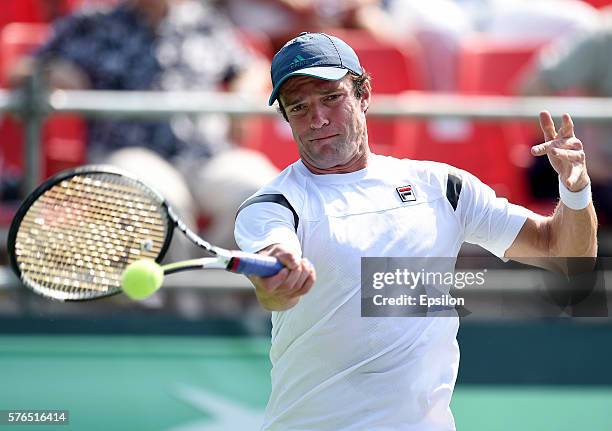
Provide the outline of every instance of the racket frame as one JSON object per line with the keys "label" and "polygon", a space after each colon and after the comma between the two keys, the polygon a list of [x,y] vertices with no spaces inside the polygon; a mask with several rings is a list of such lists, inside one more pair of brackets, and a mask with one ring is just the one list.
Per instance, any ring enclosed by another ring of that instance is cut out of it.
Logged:
{"label": "racket frame", "polygon": [[[76,301],[100,299],[120,293],[121,289],[112,290],[106,293],[96,292],[95,296],[84,298],[61,298],[47,294],[44,289],[35,288],[25,281],[18,263],[15,251],[17,236],[22,221],[31,207],[43,194],[62,182],[76,176],[84,175],[109,174],[127,178],[140,184],[158,199],[161,206],[167,215],[166,236],[155,261],[160,264],[168,249],[174,234],[174,228],[179,227],[197,246],[211,245],[201,239],[181,222],[161,194],[132,174],[121,169],[108,165],[99,164],[97,165],[87,165],[63,171],[47,179],[27,196],[16,212],[10,226],[7,241],[7,248],[9,256],[9,262],[12,269],[26,287],[38,294],[58,301]],[[201,241],[194,241],[195,237]]]}
{"label": "racket frame", "polygon": [[34,203],[49,190],[64,181],[77,176],[92,175],[115,175],[126,178],[140,185],[143,189],[152,194],[166,216],[166,235],[155,261],[159,264],[163,259],[173,238],[175,227],[183,232],[191,242],[213,256],[172,263],[162,266],[165,275],[181,271],[197,269],[222,269],[233,272],[246,274],[253,273],[257,274],[262,263],[265,267],[266,276],[272,275],[268,272],[277,273],[283,266],[276,260],[270,262],[271,258],[242,252],[227,250],[213,245],[203,239],[189,228],[177,215],[162,195],[137,177],[126,171],[107,165],[86,165],[57,173],[45,181],[27,196],[17,211],[10,226],[7,243],[11,268],[29,289],[40,295],[61,301],[78,301],[99,299],[120,293],[122,289],[113,289],[106,292],[92,291],[92,296],[68,297],[63,298],[49,294],[46,290],[56,293],[60,291],[47,288],[38,288],[31,285],[23,275],[18,263],[15,251],[17,236],[22,221]]}

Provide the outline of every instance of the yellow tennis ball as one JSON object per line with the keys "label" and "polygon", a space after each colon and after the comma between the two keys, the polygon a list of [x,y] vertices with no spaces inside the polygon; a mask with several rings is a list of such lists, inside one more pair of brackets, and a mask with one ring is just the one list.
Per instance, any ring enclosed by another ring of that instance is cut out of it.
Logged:
{"label": "yellow tennis ball", "polygon": [[149,296],[159,289],[163,283],[164,273],[160,265],[150,259],[143,259],[130,263],[122,273],[121,282],[124,293],[133,300],[140,300]]}

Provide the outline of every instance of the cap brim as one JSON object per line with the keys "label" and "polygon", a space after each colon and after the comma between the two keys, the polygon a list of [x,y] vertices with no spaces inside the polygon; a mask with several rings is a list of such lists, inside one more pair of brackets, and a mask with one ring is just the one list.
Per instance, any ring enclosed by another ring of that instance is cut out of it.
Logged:
{"label": "cap brim", "polygon": [[344,77],[348,73],[348,69],[336,67],[313,67],[301,69],[286,75],[277,83],[272,92],[268,102],[269,106],[273,105],[274,101],[278,98],[278,94],[281,86],[290,78],[296,76],[309,76],[320,79],[327,80],[338,80]]}

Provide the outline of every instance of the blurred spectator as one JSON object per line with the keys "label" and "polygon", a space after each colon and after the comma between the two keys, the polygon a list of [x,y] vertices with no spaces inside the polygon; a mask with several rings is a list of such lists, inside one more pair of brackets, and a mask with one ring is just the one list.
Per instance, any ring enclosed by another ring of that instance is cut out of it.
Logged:
{"label": "blurred spectator", "polygon": [[413,38],[421,45],[425,63],[429,76],[430,89],[434,91],[443,91],[450,92],[456,89],[459,50],[462,39],[473,31],[472,23],[468,14],[454,0],[430,0],[426,1],[414,0],[389,0],[386,8],[393,23],[392,29],[403,39]]}
{"label": "blurred spectator", "polygon": [[577,0],[495,0],[490,2],[490,7],[486,14],[477,15],[473,16],[475,28],[487,35],[498,40],[539,40],[548,41],[566,38],[571,39],[574,35],[590,29],[597,25],[600,17],[599,11],[584,1]]}
{"label": "blurred spectator", "polygon": [[302,31],[321,31],[333,28],[358,28],[376,32],[381,28],[377,24],[381,18],[379,0],[223,0],[224,4],[232,21],[238,26],[247,30],[261,32],[267,35],[272,42],[275,51],[281,47],[286,41]]}
{"label": "blurred spectator", "polygon": [[[123,0],[110,10],[85,12],[69,16],[57,22],[53,36],[37,53],[34,60],[26,61],[16,68],[13,80],[17,83],[30,73],[36,61],[42,62],[50,85],[56,88],[110,90],[189,90],[212,91],[228,88],[232,91],[264,92],[267,83],[268,63],[252,57],[241,45],[226,18],[207,3],[194,0]],[[276,169],[259,153],[235,148],[229,138],[230,123],[227,117],[220,115],[178,116],[169,121],[88,120],[88,156],[90,162],[107,162],[131,171],[161,192],[181,215],[189,226],[195,227],[198,213],[211,217],[211,224],[206,234],[210,241],[225,247],[234,247],[233,224],[235,211],[241,202],[276,174]],[[186,257],[179,253],[174,258]]]}
{"label": "blurred spectator", "polygon": [[386,0],[386,9],[393,24],[387,31],[394,31],[400,38],[414,37],[422,47],[425,62],[429,72],[431,89],[435,91],[454,91],[457,87],[457,71],[462,41],[468,36],[479,35],[500,41],[507,40],[535,40],[548,41],[561,37],[568,37],[596,25],[599,15],[595,8],[579,0],[392,0]]}
{"label": "blurred spectator", "polygon": [[[556,44],[544,49],[532,68],[524,76],[521,86],[522,93],[526,95],[550,95],[571,90],[577,90],[584,94],[595,97],[612,97],[612,15],[609,10],[602,18],[600,25],[570,40],[565,39]],[[612,146],[612,123],[604,124],[591,124],[581,121],[576,126],[577,134],[584,143],[584,150],[589,161],[589,175],[591,179],[596,207],[609,223],[612,219]],[[541,172],[541,167],[536,165],[534,172],[537,178],[544,179],[546,174]],[[553,178],[555,185],[557,178]]]}

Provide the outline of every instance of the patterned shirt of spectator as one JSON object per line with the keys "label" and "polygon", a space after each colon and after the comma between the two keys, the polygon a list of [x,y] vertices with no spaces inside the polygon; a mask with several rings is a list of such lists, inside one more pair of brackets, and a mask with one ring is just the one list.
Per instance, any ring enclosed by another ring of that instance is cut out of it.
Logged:
{"label": "patterned shirt of spectator", "polygon": [[[198,1],[176,3],[155,31],[126,3],[109,10],[85,11],[63,18],[55,24],[53,37],[36,53],[39,58],[68,60],[81,68],[89,78],[93,90],[217,91],[246,67],[252,58],[240,43],[228,20],[211,7]],[[88,120],[89,156],[95,162],[97,157],[125,147],[145,146],[167,159],[180,158],[208,157],[228,147],[229,120],[225,115],[177,116],[169,121],[101,120]]]}

